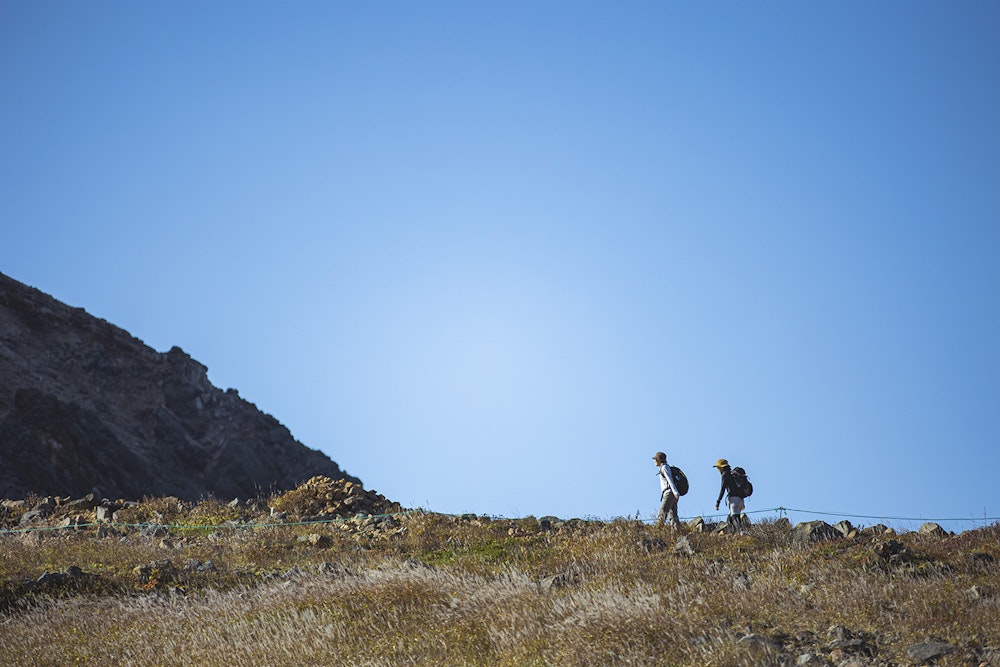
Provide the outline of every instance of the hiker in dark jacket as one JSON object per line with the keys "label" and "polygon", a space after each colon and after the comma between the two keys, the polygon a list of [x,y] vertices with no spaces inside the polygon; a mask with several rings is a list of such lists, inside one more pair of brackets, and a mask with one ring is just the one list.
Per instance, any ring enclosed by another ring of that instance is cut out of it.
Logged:
{"label": "hiker in dark jacket", "polygon": [[660,497],[661,503],[656,522],[658,526],[663,525],[669,516],[671,527],[676,530],[680,529],[680,524],[677,509],[680,495],[671,471],[670,466],[667,462],[665,452],[656,452],[653,459],[658,468],[658,476],[660,480],[661,495]]}
{"label": "hiker in dark jacket", "polygon": [[727,495],[727,502],[729,509],[727,524],[733,531],[742,531],[748,523],[743,513],[745,508],[744,498],[740,495],[734,482],[731,467],[726,459],[719,459],[714,466],[721,474],[721,488],[715,506],[715,510],[719,509],[723,495]]}

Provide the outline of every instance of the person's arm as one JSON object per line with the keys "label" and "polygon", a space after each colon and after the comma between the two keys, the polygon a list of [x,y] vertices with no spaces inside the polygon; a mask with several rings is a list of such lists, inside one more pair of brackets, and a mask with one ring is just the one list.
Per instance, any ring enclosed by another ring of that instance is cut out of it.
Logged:
{"label": "person's arm", "polygon": [[679,498],[680,495],[678,491],[674,480],[668,465],[664,463],[661,467],[661,472],[666,480],[670,489],[674,496]]}
{"label": "person's arm", "polygon": [[721,486],[719,494],[717,500],[715,504],[715,509],[718,510],[720,504],[724,494],[726,490],[726,477],[727,473],[724,472],[721,476]]}

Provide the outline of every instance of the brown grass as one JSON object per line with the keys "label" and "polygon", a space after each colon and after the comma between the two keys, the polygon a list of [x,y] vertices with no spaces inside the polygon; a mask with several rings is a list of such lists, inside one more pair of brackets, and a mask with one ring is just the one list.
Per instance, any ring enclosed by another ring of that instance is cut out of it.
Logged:
{"label": "brown grass", "polygon": [[398,524],[370,530],[353,520],[311,525],[191,529],[196,519],[228,517],[227,505],[188,506],[153,500],[134,514],[169,515],[175,523],[168,537],[143,537],[136,526],[98,534],[96,527],[0,535],[0,663],[16,665],[513,665],[795,665],[801,655],[812,653],[817,665],[837,665],[851,657],[866,665],[910,665],[906,647],[934,639],[956,646],[938,665],[998,664],[1000,641],[1000,524],[935,541],[912,533],[895,537],[907,550],[890,561],[877,548],[886,538],[792,545],[787,529],[771,523],[754,527],[747,536],[688,533],[693,556],[674,553],[676,534],[635,521],[581,522],[544,531],[534,519],[496,520],[415,514],[397,517]]}

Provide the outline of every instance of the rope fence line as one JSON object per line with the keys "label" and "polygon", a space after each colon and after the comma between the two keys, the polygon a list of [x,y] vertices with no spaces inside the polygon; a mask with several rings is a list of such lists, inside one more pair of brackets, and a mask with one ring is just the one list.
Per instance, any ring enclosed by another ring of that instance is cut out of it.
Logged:
{"label": "rope fence line", "polygon": [[[854,514],[843,512],[833,512],[785,507],[780,506],[774,508],[744,511],[743,514],[754,514],[777,513],[781,518],[790,511],[802,514],[826,516],[855,519],[869,519],[891,521],[928,522],[942,523],[947,522],[962,522],[981,523],[1000,522],[1000,517],[987,517],[939,518],[868,515]],[[723,519],[729,515],[725,513],[702,515],[695,517],[680,517],[688,520],[699,518],[710,519],[718,518]]]}
{"label": "rope fence line", "polygon": [[[834,512],[784,507],[780,506],[774,508],[744,511],[743,514],[757,514],[776,513],[783,517],[787,512],[856,519],[868,519],[892,521],[931,522],[962,522],[983,523],[996,522],[1000,521],[1000,517],[971,517],[949,518],[913,517],[853,514],[844,512]],[[688,519],[703,518],[724,518],[729,515],[721,512],[720,514],[702,515],[698,517],[688,517]]]}
{"label": "rope fence line", "polygon": [[883,516],[863,515],[844,513],[827,512],[812,510],[778,507],[768,511],[795,512],[809,514],[815,514],[827,516],[837,516],[853,518],[874,519],[879,519],[895,521],[950,522],[995,522],[1000,521],[1000,517],[983,517],[975,518],[971,517],[959,518],[935,518],[913,517]]}
{"label": "rope fence line", "polygon": [[[293,522],[259,523],[185,524],[99,522],[58,526],[40,526],[11,529],[0,529],[0,535],[9,535],[48,531],[73,530],[98,527],[143,529],[154,528],[164,528],[168,530],[239,530],[332,524],[354,522],[417,514],[433,514],[458,518],[465,515],[431,512],[426,510],[418,509],[391,513],[362,515]],[[962,522],[979,523],[1000,522],[1000,517],[933,518],[866,515],[780,507],[747,511],[743,514],[760,514],[777,513],[781,519],[788,512],[856,519],[920,522]],[[728,515],[724,513],[679,518],[686,521],[699,518],[712,520],[725,519]],[[515,518],[498,516],[490,516],[497,520],[519,520]],[[596,521],[609,522],[605,518]]]}

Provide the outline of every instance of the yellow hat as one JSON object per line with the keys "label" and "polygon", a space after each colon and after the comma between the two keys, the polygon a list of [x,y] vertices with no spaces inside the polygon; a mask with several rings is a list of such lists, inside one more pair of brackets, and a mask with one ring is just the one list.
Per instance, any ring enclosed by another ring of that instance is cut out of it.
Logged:
{"label": "yellow hat", "polygon": [[728,460],[724,459],[719,458],[713,467],[719,468],[728,467],[729,465]]}

